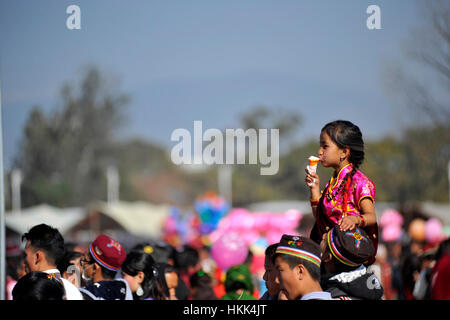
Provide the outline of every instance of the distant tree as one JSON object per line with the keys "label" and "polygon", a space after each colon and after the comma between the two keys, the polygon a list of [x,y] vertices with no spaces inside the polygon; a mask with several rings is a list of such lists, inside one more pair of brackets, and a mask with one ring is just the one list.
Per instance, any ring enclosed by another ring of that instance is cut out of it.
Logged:
{"label": "distant tree", "polygon": [[302,126],[303,120],[302,115],[298,112],[279,107],[270,107],[263,105],[257,105],[241,115],[239,120],[244,129],[252,128],[257,130],[260,129],[278,129],[280,138],[280,152],[288,151],[288,147],[287,143],[297,130]]}
{"label": "distant tree", "polygon": [[[401,201],[412,200],[425,200],[448,201],[448,194],[447,165],[450,160],[450,15],[450,2],[439,0],[435,1],[420,1],[418,8],[420,12],[422,25],[418,28],[414,29],[408,43],[404,47],[402,60],[386,64],[384,79],[393,97],[399,98],[397,105],[403,104],[407,109],[401,109],[400,121],[404,122],[401,140],[402,144],[400,148],[404,153],[402,164],[391,178],[391,184],[386,186],[386,190],[398,185],[397,191],[390,192],[390,197]],[[397,160],[399,151],[393,151]]]}
{"label": "distant tree", "polygon": [[154,185],[149,187],[145,184],[160,175],[168,172],[172,172],[176,170],[175,165],[170,161],[168,152],[162,147],[148,141],[136,138],[126,141],[116,142],[111,155],[110,163],[118,168],[121,177],[120,186],[120,199],[129,201],[142,200],[147,200],[153,202],[162,202],[166,199],[156,199],[148,193],[153,189],[162,189],[162,185]]}
{"label": "distant tree", "polygon": [[407,113],[402,112],[402,117],[407,115],[410,120],[414,114],[414,123],[429,124],[450,129],[450,5],[449,1],[436,0],[434,1],[420,1],[419,9],[423,24],[418,28],[411,30],[412,34],[407,44],[403,46],[403,55],[401,61],[397,60],[387,63],[384,69],[384,79],[387,87],[391,94],[405,103]]}
{"label": "distant tree", "polygon": [[128,103],[128,97],[108,82],[96,67],[88,67],[78,86],[66,84],[61,89],[62,104],[47,116],[37,107],[33,109],[26,123],[19,153],[15,161],[15,167],[21,168],[23,173],[22,198],[24,207],[44,202],[55,205],[65,206],[70,205],[83,205],[87,201],[106,198],[105,171],[113,149],[114,137],[120,125],[124,119],[123,108]]}
{"label": "distant tree", "polygon": [[[289,196],[293,196],[296,191],[283,186],[288,186],[295,183],[296,176],[286,172],[286,167],[280,162],[279,172],[272,176],[261,176],[260,171],[261,165],[237,165],[233,166],[233,205],[238,206],[244,206],[254,202],[275,200],[280,199],[289,199]],[[279,129],[280,157],[280,161],[282,161],[284,154],[289,152],[290,147],[288,143],[295,133],[302,125],[302,117],[300,112],[279,108],[258,105],[253,107],[248,111],[240,115],[240,124],[243,129]]]}

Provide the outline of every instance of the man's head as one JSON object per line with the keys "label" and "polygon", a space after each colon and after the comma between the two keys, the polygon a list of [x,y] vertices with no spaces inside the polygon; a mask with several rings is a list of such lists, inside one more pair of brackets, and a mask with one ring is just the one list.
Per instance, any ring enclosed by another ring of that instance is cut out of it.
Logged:
{"label": "man's head", "polygon": [[113,280],[118,270],[119,270],[126,258],[126,252],[122,246],[115,240],[103,234],[97,237],[91,244],[89,247],[89,252],[86,258],[83,262],[83,277],[85,280],[90,279],[96,282],[104,280]]}
{"label": "man's head", "polygon": [[265,256],[264,265],[265,271],[263,277],[263,279],[267,288],[269,295],[273,297],[278,297],[280,290],[280,284],[276,282],[276,277],[277,273],[272,259],[274,255],[279,244],[278,243],[270,245],[266,248],[265,252]]}
{"label": "man's head", "polygon": [[22,241],[26,241],[24,253],[24,260],[27,272],[34,271],[43,271],[56,268],[57,265],[64,256],[65,253],[64,240],[62,236],[57,229],[45,224],[41,224],[35,226],[22,235]]}
{"label": "man's head", "polygon": [[277,277],[276,281],[281,285],[281,290],[289,300],[295,300],[310,292],[315,291],[319,288],[320,276],[321,251],[320,246],[310,239],[305,237],[297,236],[283,235],[279,244],[273,257],[274,264],[277,270]]}
{"label": "man's head", "polygon": [[341,231],[339,226],[334,226],[328,233],[324,234],[320,245],[322,252],[322,259],[326,272],[337,273],[351,271],[365,263],[374,253],[374,248],[372,243],[365,232],[361,229],[356,227],[352,230],[345,231]]}

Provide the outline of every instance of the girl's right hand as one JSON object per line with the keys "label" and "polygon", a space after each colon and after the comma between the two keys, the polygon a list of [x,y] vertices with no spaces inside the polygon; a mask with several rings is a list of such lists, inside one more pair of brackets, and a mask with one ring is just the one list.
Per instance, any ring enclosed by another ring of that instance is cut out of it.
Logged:
{"label": "girl's right hand", "polygon": [[306,175],[305,181],[311,191],[311,198],[314,199],[319,199],[321,195],[320,190],[320,181],[319,177],[317,173],[309,173],[307,169],[305,169]]}

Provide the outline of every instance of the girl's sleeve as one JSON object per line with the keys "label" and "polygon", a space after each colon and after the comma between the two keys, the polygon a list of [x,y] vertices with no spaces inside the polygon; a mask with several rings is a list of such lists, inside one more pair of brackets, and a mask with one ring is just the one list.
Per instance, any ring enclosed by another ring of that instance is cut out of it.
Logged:
{"label": "girl's sleeve", "polygon": [[365,178],[359,180],[356,186],[355,194],[355,198],[357,205],[357,206],[360,211],[360,203],[363,199],[368,198],[372,200],[373,202],[375,201],[375,197],[376,189],[374,184],[371,180],[366,177],[363,177]]}

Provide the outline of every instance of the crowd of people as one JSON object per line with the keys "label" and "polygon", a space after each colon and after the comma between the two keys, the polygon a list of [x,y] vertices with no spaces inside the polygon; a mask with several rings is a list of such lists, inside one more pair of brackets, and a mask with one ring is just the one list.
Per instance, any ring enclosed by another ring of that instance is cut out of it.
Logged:
{"label": "crowd of people", "polygon": [[356,227],[350,231],[343,231],[337,225],[325,233],[319,245],[308,237],[284,234],[279,242],[268,246],[265,251],[263,286],[251,272],[251,252],[245,262],[223,270],[214,264],[207,247],[198,250],[186,245],[178,249],[163,241],[141,243],[126,249],[114,239],[104,234],[99,235],[87,248],[66,243],[57,229],[45,224],[32,227],[23,237],[24,251],[9,249],[7,299],[18,300],[238,300],[319,300],[450,299],[449,273],[450,269],[450,238],[444,241],[435,249],[423,251],[415,243],[406,254],[400,242],[386,246],[380,243],[376,263],[369,265],[368,261],[374,252],[374,247],[365,230]]}
{"label": "crowd of people", "polygon": [[79,247],[68,247],[58,230],[44,224],[35,226],[22,236],[25,246],[24,253],[8,262],[9,275],[8,298],[16,300],[38,299],[57,300],[215,300],[315,300],[450,299],[450,239],[444,239],[428,249],[419,241],[381,241],[374,205],[376,185],[358,169],[364,160],[364,145],[360,128],[348,121],[334,121],[322,127],[317,162],[335,171],[322,191],[319,177],[312,163],[307,167],[305,181],[311,192],[310,201],[315,223],[309,236],[284,234],[277,243],[268,245],[265,251],[263,286],[252,271],[252,254],[250,250],[247,259],[224,270],[215,264],[208,246],[197,249],[185,244],[176,248],[163,241],[140,243],[126,250],[119,242],[105,234],[100,234],[84,250]]}

